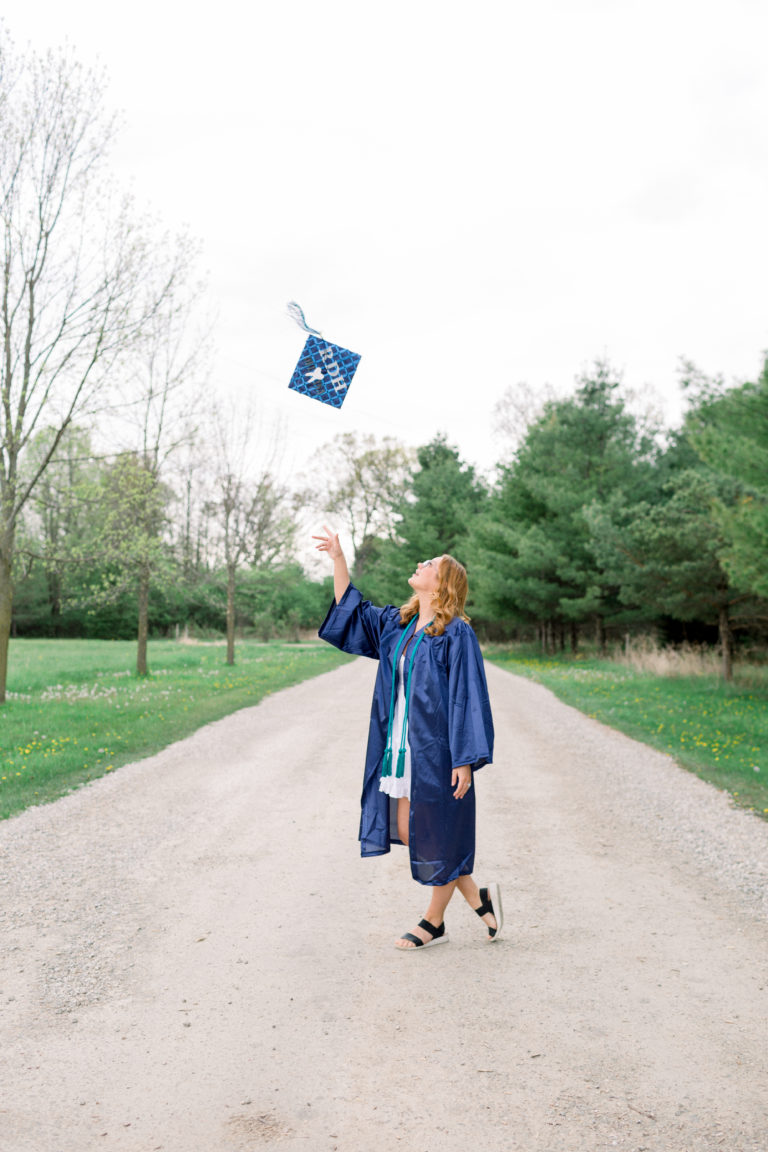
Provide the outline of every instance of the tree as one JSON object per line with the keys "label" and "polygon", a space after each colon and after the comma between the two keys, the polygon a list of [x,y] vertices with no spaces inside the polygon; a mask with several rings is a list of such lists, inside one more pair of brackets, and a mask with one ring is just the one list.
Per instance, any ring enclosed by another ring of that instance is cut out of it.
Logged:
{"label": "tree", "polygon": [[138,607],[137,674],[146,676],[148,672],[147,654],[150,580],[169,560],[169,551],[163,540],[163,531],[168,518],[166,510],[170,492],[161,483],[152,457],[138,452],[125,452],[102,474],[99,495],[99,530],[100,552],[107,562],[107,567],[99,572],[100,582],[90,589],[95,602],[115,599],[128,587],[134,587],[137,593]]}
{"label": "tree", "polygon": [[279,636],[290,636],[297,641],[305,629],[315,634],[318,623],[324,616],[333,597],[332,578],[327,578],[322,582],[315,582],[308,579],[300,564],[295,562],[287,563],[279,561],[267,567],[244,568],[238,590],[239,602],[243,607],[258,638],[267,642]]}
{"label": "tree", "polygon": [[356,567],[365,568],[365,548],[374,537],[392,538],[410,481],[413,462],[413,452],[391,437],[384,437],[380,444],[372,434],[360,437],[355,433],[341,433],[314,455],[312,471],[313,477],[312,488],[305,491],[303,500],[323,512],[337,517],[352,539]]}
{"label": "tree", "polygon": [[212,498],[209,455],[202,438],[199,434],[180,448],[173,461],[173,484],[177,497],[177,547],[184,581],[190,587],[200,580],[213,563],[213,549],[210,537],[210,519],[207,509]]}
{"label": "tree", "polygon": [[438,433],[432,441],[416,450],[417,468],[413,471],[409,485],[395,510],[398,514],[395,539],[371,542],[367,565],[364,571],[356,567],[356,578],[365,577],[366,588],[375,599],[395,599],[408,593],[406,581],[418,562],[445,553],[459,553],[458,559],[467,559],[462,555],[472,521],[483,509],[487,496],[485,485],[478,479],[472,466],[462,461],[457,448],[449,444],[444,433]]}
{"label": "tree", "polygon": [[[20,516],[54,457],[69,426],[84,413],[103,403],[116,367],[154,315],[167,290],[166,279],[148,280],[147,270],[155,268],[152,230],[136,223],[128,201],[117,201],[105,172],[105,159],[113,133],[113,120],[103,112],[104,81],[61,53],[15,55],[6,35],[0,32],[0,232],[3,246],[0,267],[0,661],[0,703],[5,700],[13,589],[13,560]],[[34,434],[45,425],[51,430],[50,442],[35,468],[22,475],[23,456]]]}
{"label": "tree", "polygon": [[413,475],[410,497],[401,507],[401,518],[398,528],[398,536],[404,541],[408,561],[418,562],[440,553],[458,551],[466,537],[473,518],[482,510],[486,497],[486,489],[475,473],[474,467],[461,460],[458,449],[448,443],[445,434],[440,433],[429,443],[417,449],[418,468]]}
{"label": "tree", "polygon": [[516,385],[508,385],[494,406],[493,415],[493,430],[495,435],[501,439],[504,447],[503,454],[505,459],[511,458],[526,438],[529,429],[542,415],[546,405],[557,402],[557,396],[550,384],[535,390],[525,381],[521,381]]}
{"label": "tree", "polygon": [[226,614],[227,664],[233,665],[235,660],[235,598],[237,569],[247,561],[255,568],[266,568],[279,558],[286,559],[295,536],[295,522],[289,489],[277,480],[274,471],[280,438],[273,434],[268,456],[259,468],[254,469],[251,463],[254,453],[253,431],[254,419],[250,408],[243,412],[233,406],[227,415],[219,404],[214,410],[211,421],[215,445],[213,489],[215,494],[207,507],[214,521],[221,544],[226,572],[227,600]]}
{"label": "tree", "polygon": [[616,582],[622,602],[631,608],[641,607],[651,619],[666,615],[681,621],[701,621],[718,627],[724,680],[732,679],[734,618],[754,618],[755,600],[742,588],[734,587],[720,559],[724,541],[712,512],[716,500],[727,501],[727,492],[714,473],[701,467],[685,469],[665,483],[661,499],[629,503],[619,494],[610,504],[589,509],[596,551],[609,577]]}
{"label": "tree", "polygon": [[706,464],[722,477],[730,479],[735,498],[727,502],[718,497],[713,504],[713,513],[723,539],[722,562],[734,583],[760,596],[768,597],[768,421],[768,357],[757,380],[726,391],[710,389],[688,415],[686,423],[692,445]]}
{"label": "tree", "polygon": [[[90,434],[87,429],[71,425],[60,439],[58,451],[42,475],[26,508],[22,532],[26,530],[28,541],[25,548],[23,537],[20,552],[24,552],[43,569],[47,589],[50,618],[50,635],[59,636],[68,573],[77,557],[93,548],[93,540],[89,538],[88,508],[83,496],[85,490],[96,481],[98,466],[94,460]],[[43,429],[31,440],[24,459],[24,474],[33,473],[47,453],[55,430]]]}
{"label": "tree", "polygon": [[594,553],[586,509],[596,501],[601,504],[619,489],[632,492],[635,498],[650,476],[653,443],[639,432],[637,422],[618,393],[619,382],[608,365],[598,361],[591,373],[580,377],[575,397],[547,402],[540,417],[529,428],[511,463],[504,468],[487,514],[474,524],[473,541],[482,562],[477,596],[483,614],[537,624],[547,647],[568,628],[575,648],[579,625],[592,619],[600,648],[605,642],[605,619],[619,611],[615,586],[605,575]]}
{"label": "tree", "polygon": [[196,247],[187,237],[175,237],[158,246],[148,286],[149,294],[160,299],[135,342],[123,383],[124,399],[117,412],[111,435],[124,435],[130,446],[123,455],[120,467],[125,469],[125,494],[131,506],[129,524],[119,527],[111,549],[112,536],[107,532],[102,539],[111,562],[121,568],[124,584],[136,583],[138,595],[137,644],[137,675],[147,675],[148,617],[151,581],[165,553],[162,534],[169,521],[161,512],[170,498],[166,472],[172,456],[195,439],[197,418],[207,366],[207,336],[198,319],[198,307],[203,285],[194,279]]}

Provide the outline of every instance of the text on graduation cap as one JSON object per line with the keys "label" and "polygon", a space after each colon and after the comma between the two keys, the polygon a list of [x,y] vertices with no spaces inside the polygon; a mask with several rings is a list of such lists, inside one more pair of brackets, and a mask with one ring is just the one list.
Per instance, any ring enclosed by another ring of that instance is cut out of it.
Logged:
{"label": "text on graduation cap", "polygon": [[301,356],[292,376],[289,387],[323,403],[336,407],[341,407],[361,356],[340,346],[331,343],[311,334],[307,339]]}

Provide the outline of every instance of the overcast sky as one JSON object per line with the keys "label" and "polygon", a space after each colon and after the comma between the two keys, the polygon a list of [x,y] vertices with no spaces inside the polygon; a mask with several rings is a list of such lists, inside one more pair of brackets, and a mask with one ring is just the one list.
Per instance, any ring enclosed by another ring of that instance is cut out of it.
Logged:
{"label": "overcast sky", "polygon": [[[288,463],[299,469],[311,451],[339,431],[358,430],[424,444],[440,429],[479,467],[490,467],[501,452],[492,429],[493,406],[507,386],[523,381],[565,392],[596,357],[608,357],[632,388],[657,391],[669,422],[679,417],[678,365],[682,355],[729,379],[755,378],[768,338],[768,69],[768,4],[760,0],[537,0],[496,2],[299,0],[201,5],[141,1],[119,6],[85,0],[4,0],[5,26],[20,46],[68,43],[83,61],[104,64],[110,77],[109,99],[123,114],[124,128],[113,160],[120,175],[173,226],[185,222],[200,239],[219,320],[213,386],[224,395],[253,395],[266,422],[281,415],[289,437]],[[305,337],[283,311],[294,298],[325,336],[363,355],[343,410],[332,410],[286,389]]]}

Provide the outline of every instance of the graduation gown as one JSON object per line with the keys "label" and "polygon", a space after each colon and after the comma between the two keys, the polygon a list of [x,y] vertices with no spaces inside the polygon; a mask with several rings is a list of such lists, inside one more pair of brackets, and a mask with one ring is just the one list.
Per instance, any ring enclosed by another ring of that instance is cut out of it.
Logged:
{"label": "graduation gown", "polygon": [[[411,683],[408,724],[412,771],[410,804],[409,851],[413,878],[424,885],[441,886],[473,871],[475,846],[475,790],[473,786],[461,800],[453,798],[452,769],[469,764],[474,772],[492,760],[493,727],[482,656],[475,633],[466,622],[456,617],[439,637],[426,635],[415,653]],[[319,631],[320,637],[345,652],[379,660],[372,705],[362,794],[359,838],[363,857],[389,853],[391,841],[398,842],[395,801],[380,791],[381,766],[386,746],[395,650],[403,632],[398,607],[377,608],[363,599],[358,589],[349,584],[339,604],[333,603]]]}

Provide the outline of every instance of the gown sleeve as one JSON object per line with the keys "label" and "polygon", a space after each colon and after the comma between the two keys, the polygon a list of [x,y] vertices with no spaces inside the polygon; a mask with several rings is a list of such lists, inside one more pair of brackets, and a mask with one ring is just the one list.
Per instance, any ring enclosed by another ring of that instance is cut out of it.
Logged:
{"label": "gown sleeve", "polygon": [[318,634],[320,638],[349,654],[379,658],[381,637],[386,626],[399,618],[399,609],[389,606],[379,609],[363,598],[358,589],[350,583],[340,601],[332,604]]}
{"label": "gown sleeve", "polygon": [[492,761],[494,732],[483,661],[478,641],[472,629],[462,621],[450,639],[448,674],[448,724],[452,769],[469,764],[475,770]]}

